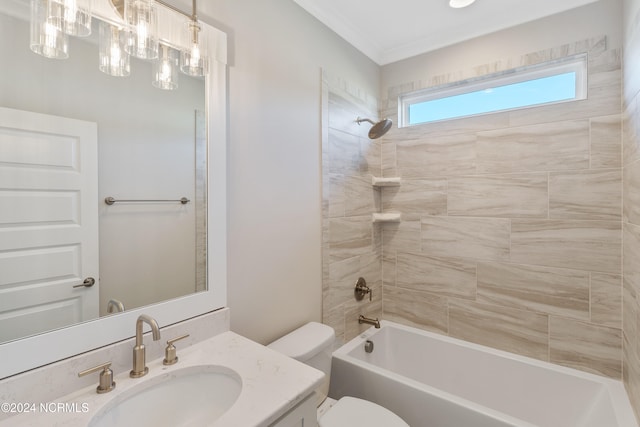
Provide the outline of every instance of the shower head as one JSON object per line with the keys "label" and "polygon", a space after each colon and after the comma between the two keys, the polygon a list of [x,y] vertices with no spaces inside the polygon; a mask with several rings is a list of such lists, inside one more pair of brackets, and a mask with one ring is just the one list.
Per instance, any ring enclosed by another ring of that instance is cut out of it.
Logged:
{"label": "shower head", "polygon": [[355,122],[359,124],[364,121],[371,123],[373,125],[368,134],[369,139],[375,139],[379,138],[385,134],[391,129],[393,122],[389,119],[386,118],[377,122],[372,121],[371,119],[358,117]]}

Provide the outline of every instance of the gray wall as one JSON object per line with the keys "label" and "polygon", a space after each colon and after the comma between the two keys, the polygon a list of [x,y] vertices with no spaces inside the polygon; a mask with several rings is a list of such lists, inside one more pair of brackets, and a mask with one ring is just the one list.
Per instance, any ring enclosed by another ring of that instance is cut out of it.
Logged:
{"label": "gray wall", "polygon": [[[321,68],[355,82],[372,94],[378,92],[379,68],[290,0],[211,0],[199,3],[200,18],[226,31],[229,36],[229,239],[228,304],[232,311],[231,329],[264,344],[308,321],[321,319],[321,129]],[[186,10],[190,9],[191,1],[173,2]]]}

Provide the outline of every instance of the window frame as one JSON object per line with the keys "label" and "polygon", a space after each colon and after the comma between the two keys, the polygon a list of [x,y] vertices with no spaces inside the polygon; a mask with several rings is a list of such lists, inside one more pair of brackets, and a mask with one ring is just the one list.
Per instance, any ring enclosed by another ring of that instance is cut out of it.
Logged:
{"label": "window frame", "polygon": [[[526,66],[490,74],[482,77],[463,80],[458,82],[445,84],[400,95],[398,99],[398,107],[399,127],[407,127],[423,125],[509,111],[513,111],[587,99],[588,86],[587,65],[587,54],[583,53],[556,60],[549,61],[531,66]],[[498,87],[550,77],[575,71],[575,98],[534,104],[497,110],[493,110],[472,114],[415,123],[410,123],[410,107],[413,105]]]}

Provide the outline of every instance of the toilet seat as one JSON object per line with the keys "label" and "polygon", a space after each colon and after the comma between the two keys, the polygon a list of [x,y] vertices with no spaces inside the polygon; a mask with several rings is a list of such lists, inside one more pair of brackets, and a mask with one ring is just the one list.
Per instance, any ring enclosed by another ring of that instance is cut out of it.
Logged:
{"label": "toilet seat", "polygon": [[318,422],[318,427],[353,427],[357,426],[378,427],[409,427],[409,425],[398,416],[385,408],[372,402],[361,399],[350,397],[343,397],[322,416]]}

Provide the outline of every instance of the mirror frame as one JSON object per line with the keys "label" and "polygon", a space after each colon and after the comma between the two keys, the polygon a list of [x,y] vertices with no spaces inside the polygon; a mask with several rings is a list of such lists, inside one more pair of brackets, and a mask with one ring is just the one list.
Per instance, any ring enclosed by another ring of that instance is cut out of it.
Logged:
{"label": "mirror frame", "polygon": [[[14,375],[122,340],[134,337],[136,319],[142,312],[156,319],[161,327],[175,323],[225,307],[227,296],[227,192],[226,184],[227,170],[227,73],[226,65],[227,51],[227,34],[201,21],[203,36],[207,37],[207,48],[209,55],[209,74],[205,77],[207,130],[207,290],[178,298],[123,312],[17,340],[0,344],[0,379]],[[165,23],[165,31],[160,34],[172,41],[179,37],[185,17],[158,4],[159,16],[157,21]],[[95,0],[93,15],[99,19],[114,22],[120,20],[106,0]]]}

